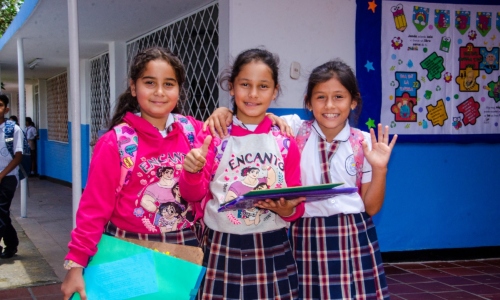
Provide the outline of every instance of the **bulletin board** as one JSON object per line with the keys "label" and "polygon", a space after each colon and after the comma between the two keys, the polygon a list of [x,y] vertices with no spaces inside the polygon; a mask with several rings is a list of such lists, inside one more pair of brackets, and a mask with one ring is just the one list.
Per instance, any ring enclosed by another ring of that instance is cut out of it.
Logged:
{"label": "bulletin board", "polygon": [[421,142],[500,142],[500,71],[499,67],[500,39],[500,5],[491,1],[443,1],[439,3],[428,1],[404,1],[358,0],[356,19],[356,72],[363,101],[363,109],[357,126],[365,131],[379,123],[389,125],[391,134],[398,134],[398,141]]}

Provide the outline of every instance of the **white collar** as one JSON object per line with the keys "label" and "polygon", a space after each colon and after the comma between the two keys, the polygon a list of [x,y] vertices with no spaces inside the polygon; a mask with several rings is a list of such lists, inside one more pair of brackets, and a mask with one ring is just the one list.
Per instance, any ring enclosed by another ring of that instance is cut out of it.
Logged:
{"label": "white collar", "polygon": [[[342,130],[335,136],[333,140],[337,140],[345,142],[346,141],[349,139],[350,131],[350,126],[347,120],[346,123]],[[321,138],[325,140],[326,138],[319,125],[317,121],[315,119],[312,125],[313,128]]]}

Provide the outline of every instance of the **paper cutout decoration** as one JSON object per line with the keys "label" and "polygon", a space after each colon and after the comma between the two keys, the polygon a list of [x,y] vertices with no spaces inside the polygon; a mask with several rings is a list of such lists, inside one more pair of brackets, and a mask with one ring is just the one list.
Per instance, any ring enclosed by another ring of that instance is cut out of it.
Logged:
{"label": "paper cutout decoration", "polygon": [[365,124],[367,125],[368,129],[373,128],[375,128],[375,121],[373,119],[369,118],[368,117],[368,121]]}
{"label": "paper cutout decoration", "polygon": [[480,106],[479,102],[475,101],[473,97],[471,97],[466,100],[457,106],[458,111],[464,115],[463,120],[462,118],[464,126],[466,126],[470,124],[474,125],[476,123],[476,119],[480,117],[481,115],[479,111]]}
{"label": "paper cutout decoration", "polygon": [[477,12],[476,23],[476,28],[479,33],[484,37],[488,34],[491,29],[492,25],[492,17],[491,12]]}
{"label": "paper cutout decoration", "polygon": [[372,10],[373,13],[375,13],[375,9],[377,6],[375,2],[375,0],[368,2],[368,10]]}
{"label": "paper cutout decoration", "polygon": [[407,23],[405,14],[404,13],[403,6],[401,3],[396,6],[391,7],[391,12],[393,13],[394,23],[395,21],[395,26],[398,31],[404,32],[407,27]]}
{"label": "paper cutout decoration", "polygon": [[435,13],[434,24],[437,30],[442,34],[450,27],[450,10],[435,9]]}
{"label": "paper cutout decoration", "polygon": [[412,20],[414,25],[417,30],[417,31],[421,32],[424,28],[426,28],[429,22],[429,8],[415,6],[413,7],[413,11]]}
{"label": "paper cutout decoration", "polygon": [[438,99],[436,106],[431,105],[427,105],[426,107],[428,112],[426,118],[430,121],[431,121],[433,126],[444,126],[445,121],[448,119],[448,115],[446,111],[446,108],[442,99],[440,99],[439,101]]}
{"label": "paper cutout decoration", "polygon": [[373,70],[375,70],[373,66],[373,62],[371,62],[367,60],[366,64],[365,65],[366,70],[367,68],[367,72],[369,72],[371,70],[375,71]]}
{"label": "paper cutout decoration", "polygon": [[470,25],[470,11],[456,11],[455,14],[455,26],[457,29],[459,33],[463,35],[469,29]]}
{"label": "paper cutout decoration", "polygon": [[491,81],[483,88],[486,89],[488,92],[488,96],[492,98],[493,98],[496,103],[500,102],[500,75],[498,78],[498,81],[494,82],[495,81]]}
{"label": "paper cutout decoration", "polygon": [[435,52],[433,52],[433,53],[423,60],[420,64],[422,68],[428,71],[427,76],[427,78],[431,81],[435,79],[440,79],[442,73],[445,69],[444,64],[444,59]]}

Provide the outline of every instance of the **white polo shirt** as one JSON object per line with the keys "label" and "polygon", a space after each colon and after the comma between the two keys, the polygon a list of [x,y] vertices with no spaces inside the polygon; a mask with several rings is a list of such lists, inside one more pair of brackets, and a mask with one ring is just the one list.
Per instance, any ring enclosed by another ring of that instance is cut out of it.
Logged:
{"label": "white polo shirt", "polygon": [[[341,140],[339,148],[329,163],[332,183],[345,183],[340,187],[356,187],[356,176],[353,150],[348,139],[350,134],[350,127],[348,122],[342,130],[333,140]],[[365,209],[363,201],[358,193],[340,195],[326,200],[311,202],[306,202],[304,217],[324,217],[342,213],[347,214],[364,212]],[[318,133],[323,137],[325,137],[316,121],[312,124],[313,128],[301,155],[301,180],[303,186],[321,184],[321,173],[320,160],[318,144],[319,137]],[[297,115],[281,116],[292,128],[295,135],[304,121],[300,119]],[[362,183],[371,182],[372,170],[370,164],[364,158],[363,169]],[[364,138],[371,149],[371,138],[369,133],[363,132]],[[328,143],[328,148],[332,145]]]}
{"label": "white polo shirt", "polygon": [[[0,126],[0,170],[4,170],[13,159],[10,153],[7,148],[5,141],[5,131],[4,133],[5,125],[4,121]],[[14,153],[23,151],[23,135],[22,131],[19,126],[15,125],[14,130],[14,143],[13,145]],[[18,175],[18,166],[7,175]]]}

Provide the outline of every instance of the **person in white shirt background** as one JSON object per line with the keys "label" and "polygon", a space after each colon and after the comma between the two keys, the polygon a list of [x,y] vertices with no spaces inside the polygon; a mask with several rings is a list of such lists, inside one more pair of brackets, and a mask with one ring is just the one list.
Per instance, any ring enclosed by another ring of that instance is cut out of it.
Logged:
{"label": "person in white shirt background", "polygon": [[37,172],[36,165],[36,148],[37,130],[34,123],[31,118],[32,117],[26,117],[26,136],[31,152],[31,169],[30,176],[36,176]]}

